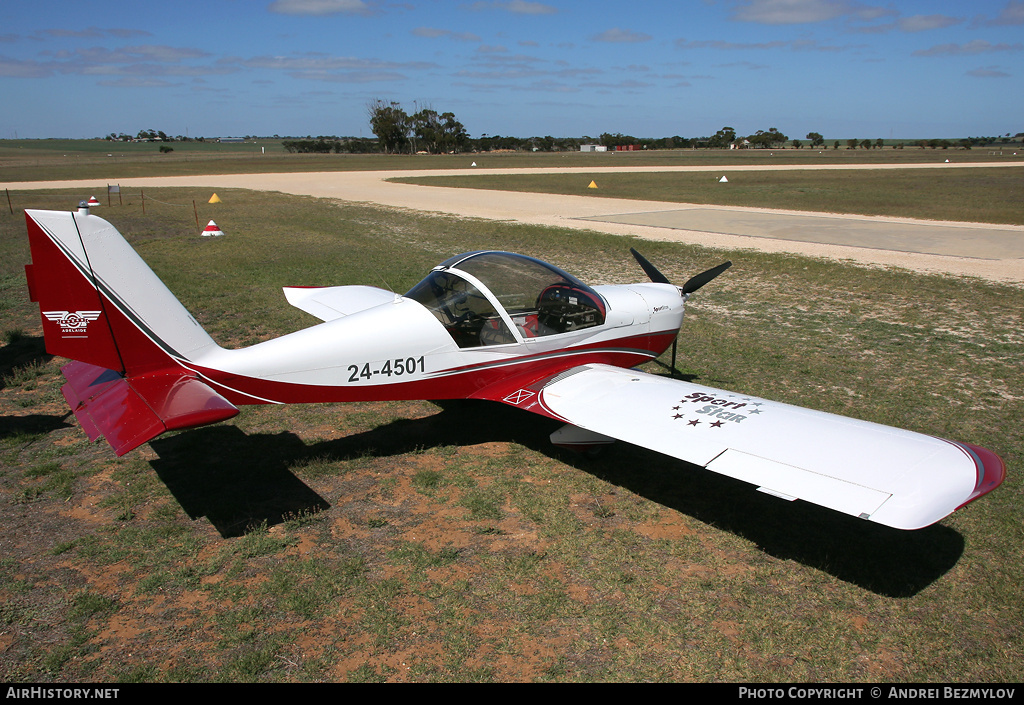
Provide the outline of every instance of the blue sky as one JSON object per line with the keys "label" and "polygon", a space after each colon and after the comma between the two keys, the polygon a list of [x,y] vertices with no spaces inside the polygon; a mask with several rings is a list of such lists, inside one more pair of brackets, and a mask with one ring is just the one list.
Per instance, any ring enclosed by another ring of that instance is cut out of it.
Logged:
{"label": "blue sky", "polygon": [[424,107],[453,112],[471,135],[578,136],[620,132],[642,137],[711,135],[726,124],[744,135],[775,127],[794,139],[815,130],[828,138],[898,138],[984,136],[1024,132],[1024,0],[689,0],[640,2],[544,0],[408,0],[179,0],[168,3],[42,0],[6,4],[0,26],[0,138],[89,137],[154,128],[172,135],[371,135],[366,113],[372,99],[400,102],[409,111]]}

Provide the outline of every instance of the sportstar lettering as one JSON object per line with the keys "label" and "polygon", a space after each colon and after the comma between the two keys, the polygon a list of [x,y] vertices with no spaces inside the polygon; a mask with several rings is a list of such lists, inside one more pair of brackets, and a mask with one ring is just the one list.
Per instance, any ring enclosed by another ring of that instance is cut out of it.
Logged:
{"label": "sportstar lettering", "polygon": [[730,412],[722,408],[708,405],[696,411],[699,414],[708,414],[711,416],[739,423],[748,417],[731,412]]}
{"label": "sportstar lettering", "polygon": [[707,395],[701,392],[693,392],[680,401],[683,403],[691,402],[700,403],[709,403],[717,406],[726,407],[731,407],[738,409],[748,405],[744,402],[734,402],[727,399],[717,398],[713,396]]}

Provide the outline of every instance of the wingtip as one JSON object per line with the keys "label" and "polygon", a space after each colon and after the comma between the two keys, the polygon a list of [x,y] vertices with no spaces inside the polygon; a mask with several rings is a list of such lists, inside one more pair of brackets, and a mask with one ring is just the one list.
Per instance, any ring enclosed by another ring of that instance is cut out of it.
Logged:
{"label": "wingtip", "polygon": [[989,449],[965,443],[955,443],[971,456],[975,463],[977,470],[977,479],[975,489],[968,498],[960,507],[962,507],[997,488],[1005,478],[1006,470],[1005,463],[999,455]]}

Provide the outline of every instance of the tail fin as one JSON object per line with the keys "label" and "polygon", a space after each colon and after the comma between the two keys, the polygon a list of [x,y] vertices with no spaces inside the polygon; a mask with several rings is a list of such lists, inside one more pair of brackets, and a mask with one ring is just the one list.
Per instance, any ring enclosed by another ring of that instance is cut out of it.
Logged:
{"label": "tail fin", "polygon": [[216,422],[238,414],[238,410],[182,364],[216,344],[113,227],[84,209],[79,212],[25,211],[33,263],[25,266],[31,300],[39,303],[47,352],[76,361],[62,369],[68,381],[62,391],[91,440],[103,434],[119,456],[167,430]]}
{"label": "tail fin", "polygon": [[108,221],[84,212],[25,211],[33,263],[26,266],[31,298],[40,304],[47,350],[53,354],[85,362],[130,375],[174,365],[174,360],[187,360],[215,343]]}

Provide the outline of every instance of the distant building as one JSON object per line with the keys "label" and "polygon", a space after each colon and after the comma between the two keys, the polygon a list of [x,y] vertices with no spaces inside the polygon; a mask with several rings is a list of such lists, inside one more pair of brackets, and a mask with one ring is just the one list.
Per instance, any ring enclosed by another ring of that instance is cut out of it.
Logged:
{"label": "distant building", "polygon": [[592,144],[584,144],[580,146],[580,152],[607,152],[607,147],[602,145]]}
{"label": "distant building", "polygon": [[222,137],[218,138],[218,142],[223,143],[244,143],[244,138],[240,137]]}

